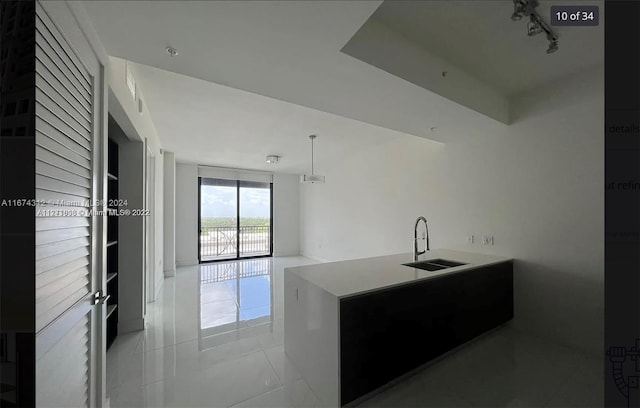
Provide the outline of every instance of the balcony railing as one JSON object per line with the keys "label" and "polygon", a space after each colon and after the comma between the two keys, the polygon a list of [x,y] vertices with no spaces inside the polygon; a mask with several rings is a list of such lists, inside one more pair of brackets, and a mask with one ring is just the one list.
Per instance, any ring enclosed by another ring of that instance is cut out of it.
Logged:
{"label": "balcony railing", "polygon": [[[236,227],[202,227],[200,237],[200,252],[202,260],[210,260],[218,258],[228,258],[236,256],[238,237],[238,232]],[[240,250],[240,256],[250,256],[267,255],[270,251],[270,226],[240,226],[239,234]]]}

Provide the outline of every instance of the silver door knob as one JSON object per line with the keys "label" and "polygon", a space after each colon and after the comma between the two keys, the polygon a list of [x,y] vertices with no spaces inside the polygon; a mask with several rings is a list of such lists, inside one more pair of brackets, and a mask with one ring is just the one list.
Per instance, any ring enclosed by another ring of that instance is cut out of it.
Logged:
{"label": "silver door knob", "polygon": [[101,291],[99,291],[94,294],[94,305],[101,304],[106,304],[109,299],[110,299],[111,295],[108,295],[104,296]]}

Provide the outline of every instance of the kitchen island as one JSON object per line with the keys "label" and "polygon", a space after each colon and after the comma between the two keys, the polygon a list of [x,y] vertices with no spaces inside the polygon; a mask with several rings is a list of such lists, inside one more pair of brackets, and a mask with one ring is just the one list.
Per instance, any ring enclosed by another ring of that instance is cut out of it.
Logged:
{"label": "kitchen island", "polygon": [[410,253],[286,268],[284,280],[284,344],[285,352],[324,406],[341,406],[356,402],[392,381],[513,318],[513,266],[511,258],[442,249],[435,249],[421,255],[418,260],[444,259],[465,264],[432,271],[402,265],[414,261]]}

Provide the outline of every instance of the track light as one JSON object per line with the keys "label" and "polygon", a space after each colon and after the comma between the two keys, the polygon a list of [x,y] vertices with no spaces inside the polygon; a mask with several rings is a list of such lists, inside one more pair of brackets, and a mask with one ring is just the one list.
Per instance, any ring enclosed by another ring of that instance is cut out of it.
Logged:
{"label": "track light", "polygon": [[544,31],[543,28],[534,14],[531,14],[529,23],[527,25],[527,32],[528,36],[533,36],[541,33]]}
{"label": "track light", "polygon": [[525,11],[525,9],[524,5],[521,1],[517,0],[514,0],[514,10],[512,16],[511,14],[511,19],[514,21],[518,21],[522,19],[524,15]]}
{"label": "track light", "polygon": [[559,47],[558,46],[558,37],[552,32],[547,32],[547,40],[549,41],[549,45],[547,50],[547,54],[551,54],[557,51]]}
{"label": "track light", "polygon": [[525,16],[529,16],[529,21],[527,24],[527,36],[534,36],[545,31],[549,44],[547,51],[548,54],[555,53],[558,49],[558,37],[544,21],[536,11],[535,9],[539,4],[537,0],[513,0],[514,10],[511,19],[515,21],[521,20]]}

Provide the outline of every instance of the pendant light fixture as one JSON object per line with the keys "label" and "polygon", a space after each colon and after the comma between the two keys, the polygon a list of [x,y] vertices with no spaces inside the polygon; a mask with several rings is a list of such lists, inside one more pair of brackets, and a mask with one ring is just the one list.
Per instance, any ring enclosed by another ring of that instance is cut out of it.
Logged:
{"label": "pendant light fixture", "polygon": [[310,135],[309,137],[311,140],[311,175],[304,174],[300,177],[301,183],[325,183],[325,176],[318,175],[314,174],[314,156],[313,145],[314,139],[318,136],[314,135]]}

